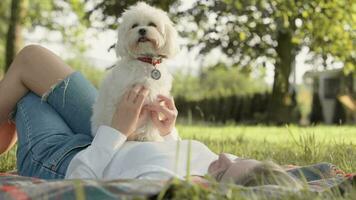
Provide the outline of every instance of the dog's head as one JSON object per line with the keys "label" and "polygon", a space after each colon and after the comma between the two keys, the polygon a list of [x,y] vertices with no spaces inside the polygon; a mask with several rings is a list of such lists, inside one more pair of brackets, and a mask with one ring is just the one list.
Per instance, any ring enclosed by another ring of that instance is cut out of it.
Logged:
{"label": "dog's head", "polygon": [[135,57],[144,55],[161,56],[169,58],[173,57],[178,51],[177,37],[178,35],[173,26],[173,24],[164,11],[150,6],[143,2],[139,2],[124,12],[122,16],[122,21],[118,30],[118,40],[116,46],[116,55],[122,57],[129,57],[127,56]]}

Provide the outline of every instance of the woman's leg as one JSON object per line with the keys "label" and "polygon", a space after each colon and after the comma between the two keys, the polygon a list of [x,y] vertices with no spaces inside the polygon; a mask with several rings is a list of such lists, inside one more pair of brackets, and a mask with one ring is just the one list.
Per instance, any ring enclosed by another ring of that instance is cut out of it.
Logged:
{"label": "woman's leg", "polygon": [[53,86],[50,90],[43,95],[41,100],[46,102],[52,106],[63,119],[75,134],[79,133],[88,135],[92,138],[91,131],[91,125],[90,121],[92,114],[92,107],[97,96],[97,91],[93,85],[79,72],[74,72],[61,81],[57,84]]}
{"label": "woman's leg", "polygon": [[15,118],[18,135],[17,162],[17,168],[20,175],[22,175],[47,179],[59,179],[64,178],[67,168],[73,156],[91,143],[92,139],[90,135],[86,134],[74,133],[71,129],[59,114],[52,106],[45,102],[40,97],[33,93],[31,91],[17,103],[17,108]]}
{"label": "woman's leg", "polygon": [[0,94],[8,94],[5,96],[0,96],[0,119],[5,121],[0,127],[0,129],[12,131],[6,134],[0,134],[0,140],[9,142],[0,143],[0,154],[11,147],[16,136],[15,132],[11,129],[6,129],[9,125],[6,120],[16,104],[26,93],[30,91],[42,97],[43,101],[47,102],[57,111],[74,133],[84,133],[90,135],[90,121],[92,106],[96,97],[97,92],[93,85],[83,77],[80,73],[76,73],[59,58],[48,50],[42,47],[34,45],[31,45],[24,48],[16,57],[4,79],[0,82]]}
{"label": "woman's leg", "polygon": [[63,178],[65,174],[67,166],[74,155],[91,143],[92,138],[90,128],[91,109],[97,94],[96,90],[91,83],[87,80],[78,72],[72,73],[74,71],[69,67],[59,58],[49,51],[42,47],[32,45],[25,48],[17,55],[8,72],[0,84],[0,94],[8,94],[0,97],[0,120],[6,121],[10,112],[12,111],[17,103],[17,108],[15,118],[19,141],[18,146],[17,163],[20,174],[45,178]]}
{"label": "woman's leg", "polygon": [[16,132],[16,128],[14,123],[9,121],[6,121],[2,124],[0,124],[0,154],[4,153],[10,150],[12,146],[16,143],[17,139]]}
{"label": "woman's leg", "polygon": [[44,94],[55,84],[66,77],[74,71],[68,66],[58,57],[48,50],[38,45],[29,45],[21,50],[15,58],[4,78],[0,83],[0,105],[0,124],[7,120],[11,111],[13,110],[17,103],[27,92],[31,91],[40,96]]}
{"label": "woman's leg", "polygon": [[38,95],[41,95],[47,91],[52,85],[70,74],[74,71],[59,58],[48,50],[37,45],[29,45],[20,51],[15,58],[8,71],[0,83],[0,128],[2,131],[0,138],[2,142],[0,145],[0,154],[10,149],[16,141],[16,133],[13,125],[8,121],[10,113],[14,108],[16,104],[27,92],[32,91]]}

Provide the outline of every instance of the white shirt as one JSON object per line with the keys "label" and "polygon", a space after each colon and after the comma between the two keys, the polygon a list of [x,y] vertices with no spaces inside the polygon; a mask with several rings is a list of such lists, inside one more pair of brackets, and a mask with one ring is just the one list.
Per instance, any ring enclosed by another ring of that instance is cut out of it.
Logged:
{"label": "white shirt", "polygon": [[[180,140],[176,130],[164,137],[165,142],[146,142],[126,141],[127,137],[115,129],[107,126],[100,126],[93,140],[91,145],[74,156],[68,167],[65,179],[83,178],[104,179],[167,179],[172,177],[183,178],[188,175],[194,175],[203,176],[207,174],[208,168],[211,162],[219,158],[218,156],[202,143],[197,141]],[[188,152],[190,152],[190,164],[189,170],[187,166],[189,157]],[[189,142],[190,144],[190,151],[189,150]]]}

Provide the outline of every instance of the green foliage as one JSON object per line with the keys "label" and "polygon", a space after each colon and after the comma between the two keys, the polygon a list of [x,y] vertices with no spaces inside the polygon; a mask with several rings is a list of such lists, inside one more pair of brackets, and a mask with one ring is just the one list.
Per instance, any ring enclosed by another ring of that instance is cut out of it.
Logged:
{"label": "green foliage", "polygon": [[[73,48],[71,49],[79,52],[83,52],[87,48],[85,44],[85,34],[86,28],[90,26],[90,21],[85,18],[85,2],[81,0],[72,0],[68,1],[64,0],[55,1],[27,0],[29,3],[26,12],[26,16],[23,20],[24,26],[30,30],[32,30],[39,26],[44,27],[49,30],[55,31],[59,31],[63,38],[63,42]],[[44,37],[43,40],[47,40]]]}
{"label": "green foliage", "polygon": [[4,61],[5,52],[5,42],[7,30],[7,24],[9,16],[9,12],[10,2],[9,0],[2,0],[0,4],[0,70],[1,72],[4,68],[5,59]]}
{"label": "green foliage", "polygon": [[74,70],[82,72],[83,75],[97,88],[98,88],[103,77],[105,73],[103,70],[98,69],[92,65],[86,60],[85,59],[80,57],[75,57],[77,58],[73,59],[66,60],[66,63],[74,69]]}
{"label": "green foliage", "polygon": [[[29,0],[28,0],[29,2],[26,13],[26,18],[23,19],[23,23],[26,27],[33,28],[36,26],[42,26],[47,28],[51,30],[61,30],[64,28],[73,27],[79,25],[90,25],[88,20],[84,19],[85,12],[84,7],[85,9],[85,3],[80,0],[72,0],[68,1],[64,0],[54,1]],[[67,18],[66,21],[62,19]]]}
{"label": "green foliage", "polygon": [[262,73],[256,77],[252,77],[251,73],[237,67],[228,67],[223,64],[218,64],[214,66],[206,68],[199,76],[186,75],[181,73],[175,74],[172,93],[175,98],[176,105],[181,115],[189,120],[203,120],[209,122],[221,123],[234,122],[243,122],[256,123],[256,121],[262,122],[266,117],[267,106],[269,98],[267,85],[263,80]]}
{"label": "green foliage", "polygon": [[10,151],[4,154],[0,155],[0,172],[4,172],[14,170],[16,169],[16,153],[17,145],[10,150]]}
{"label": "green foliage", "polygon": [[345,72],[349,73],[354,70],[356,63],[356,34],[354,30],[356,20],[354,16],[356,9],[351,0],[303,0],[299,1],[269,0],[238,1],[226,0],[222,1],[214,0],[210,1],[197,1],[191,9],[177,12],[178,16],[184,19],[184,24],[196,24],[190,28],[184,25],[180,26],[182,32],[192,40],[191,46],[201,46],[201,54],[206,54],[216,48],[221,49],[238,67],[247,67],[264,66],[268,63],[273,63],[275,67],[275,74],[271,99],[269,106],[268,117],[271,122],[282,123],[294,121],[299,114],[295,111],[295,105],[291,104],[293,101],[289,82],[293,61],[302,46],[308,46],[314,54],[312,61],[322,59],[326,68],[326,60],[331,58],[344,63],[345,67]]}
{"label": "green foliage", "polygon": [[2,72],[4,69],[4,64],[5,62],[4,57],[5,53],[4,48],[5,44],[4,44],[5,42],[4,41],[0,39],[0,71]]}
{"label": "green foliage", "polygon": [[[136,0],[127,0],[123,1],[113,0],[97,0],[90,3],[94,3],[91,10],[90,8],[86,13],[86,19],[89,20],[95,20],[104,22],[106,23],[101,24],[99,28],[107,28],[116,29],[118,24],[117,25],[117,20],[121,15],[124,11],[126,9],[130,6],[135,4],[140,1]],[[166,11],[169,11],[172,6],[173,5],[179,2],[179,0],[146,0],[145,2],[153,6],[154,6],[158,7]]]}
{"label": "green foliage", "polygon": [[[22,28],[18,30],[24,29],[31,31],[40,26],[52,31],[60,31],[62,38],[62,42],[75,53],[81,53],[85,51],[87,47],[85,41],[85,37],[86,28],[90,26],[90,21],[85,18],[85,2],[81,0],[72,0],[68,1],[64,0],[54,1],[30,0],[22,0],[23,4],[21,12],[23,17],[17,26]],[[11,0],[2,0],[0,7],[0,67],[3,68],[5,54],[4,50],[9,20]],[[43,38],[42,41],[46,41],[49,38]],[[20,31],[16,34],[22,34]]]}
{"label": "green foliage", "polygon": [[208,52],[212,49],[218,47],[222,49],[225,54],[235,57],[234,61],[242,66],[255,62],[257,58],[263,57],[277,61],[284,58],[276,54],[277,41],[279,34],[290,34],[292,43],[296,46],[289,50],[298,52],[300,46],[309,46],[314,53],[324,59],[330,55],[345,63],[345,70],[354,70],[356,55],[355,43],[356,35],[355,31],[356,17],[356,7],[352,0],[333,0],[329,1],[319,0],[308,0],[296,1],[274,0],[234,1],[229,0],[221,1],[214,0],[209,2],[201,1],[197,1],[191,9],[178,14],[182,17],[187,16],[187,13],[191,15],[188,20],[199,25],[194,29],[183,29],[185,35],[190,36],[197,43],[203,44],[202,53]]}
{"label": "green foliage", "polygon": [[233,95],[247,95],[251,94],[265,92],[267,89],[267,84],[263,81],[263,77],[256,77],[252,78],[250,74],[243,71],[237,68],[231,67],[230,68],[220,64],[206,70],[202,73],[200,83],[201,81],[201,85],[205,90],[204,97],[208,98],[215,97],[225,97]]}
{"label": "green foliage", "polygon": [[225,97],[235,95],[248,95],[267,91],[267,86],[261,77],[255,78],[248,73],[240,69],[232,67],[227,67],[222,64],[217,64],[216,66],[210,67],[204,70],[200,76],[195,76],[187,74],[179,73],[179,72],[175,74],[173,86],[173,96],[185,98],[187,100],[200,100],[204,98],[214,98]]}
{"label": "green foliage", "polygon": [[200,81],[198,77],[187,74],[181,73],[182,72],[177,72],[174,74],[174,78],[172,92],[173,96],[176,97],[181,96],[187,99],[200,99],[202,98],[202,94],[201,90],[205,88],[202,88],[199,81]]}
{"label": "green foliage", "polygon": [[7,24],[6,24],[8,20],[9,15],[9,11],[10,1],[8,0],[2,0],[1,4],[0,5],[0,40],[3,40],[5,38],[7,30]]}

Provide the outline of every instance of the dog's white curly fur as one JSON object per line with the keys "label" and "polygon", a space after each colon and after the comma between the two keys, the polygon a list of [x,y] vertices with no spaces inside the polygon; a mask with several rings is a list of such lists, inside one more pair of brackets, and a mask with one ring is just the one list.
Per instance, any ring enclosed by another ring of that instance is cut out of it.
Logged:
{"label": "dog's white curly fur", "polygon": [[[157,80],[151,79],[151,70],[154,69],[153,65],[137,60],[137,58],[143,56],[171,58],[177,54],[179,47],[177,41],[177,33],[173,26],[173,24],[165,12],[159,9],[150,6],[143,2],[139,2],[124,12],[122,16],[122,21],[118,29],[118,40],[116,46],[116,53],[119,58],[115,66],[108,73],[102,82],[99,91],[99,95],[93,107],[93,114],[91,119],[92,125],[92,134],[94,137],[100,124],[110,126],[117,104],[128,88],[135,84],[142,84],[150,90],[147,103],[155,101],[158,94],[169,96],[172,84],[172,77],[165,65],[165,58],[161,64],[156,65],[157,69],[161,72],[161,78]],[[148,119],[144,126],[135,131],[133,140],[146,141],[162,141],[162,138],[150,119]],[[146,33],[142,42],[143,36],[138,31],[144,29]]]}

